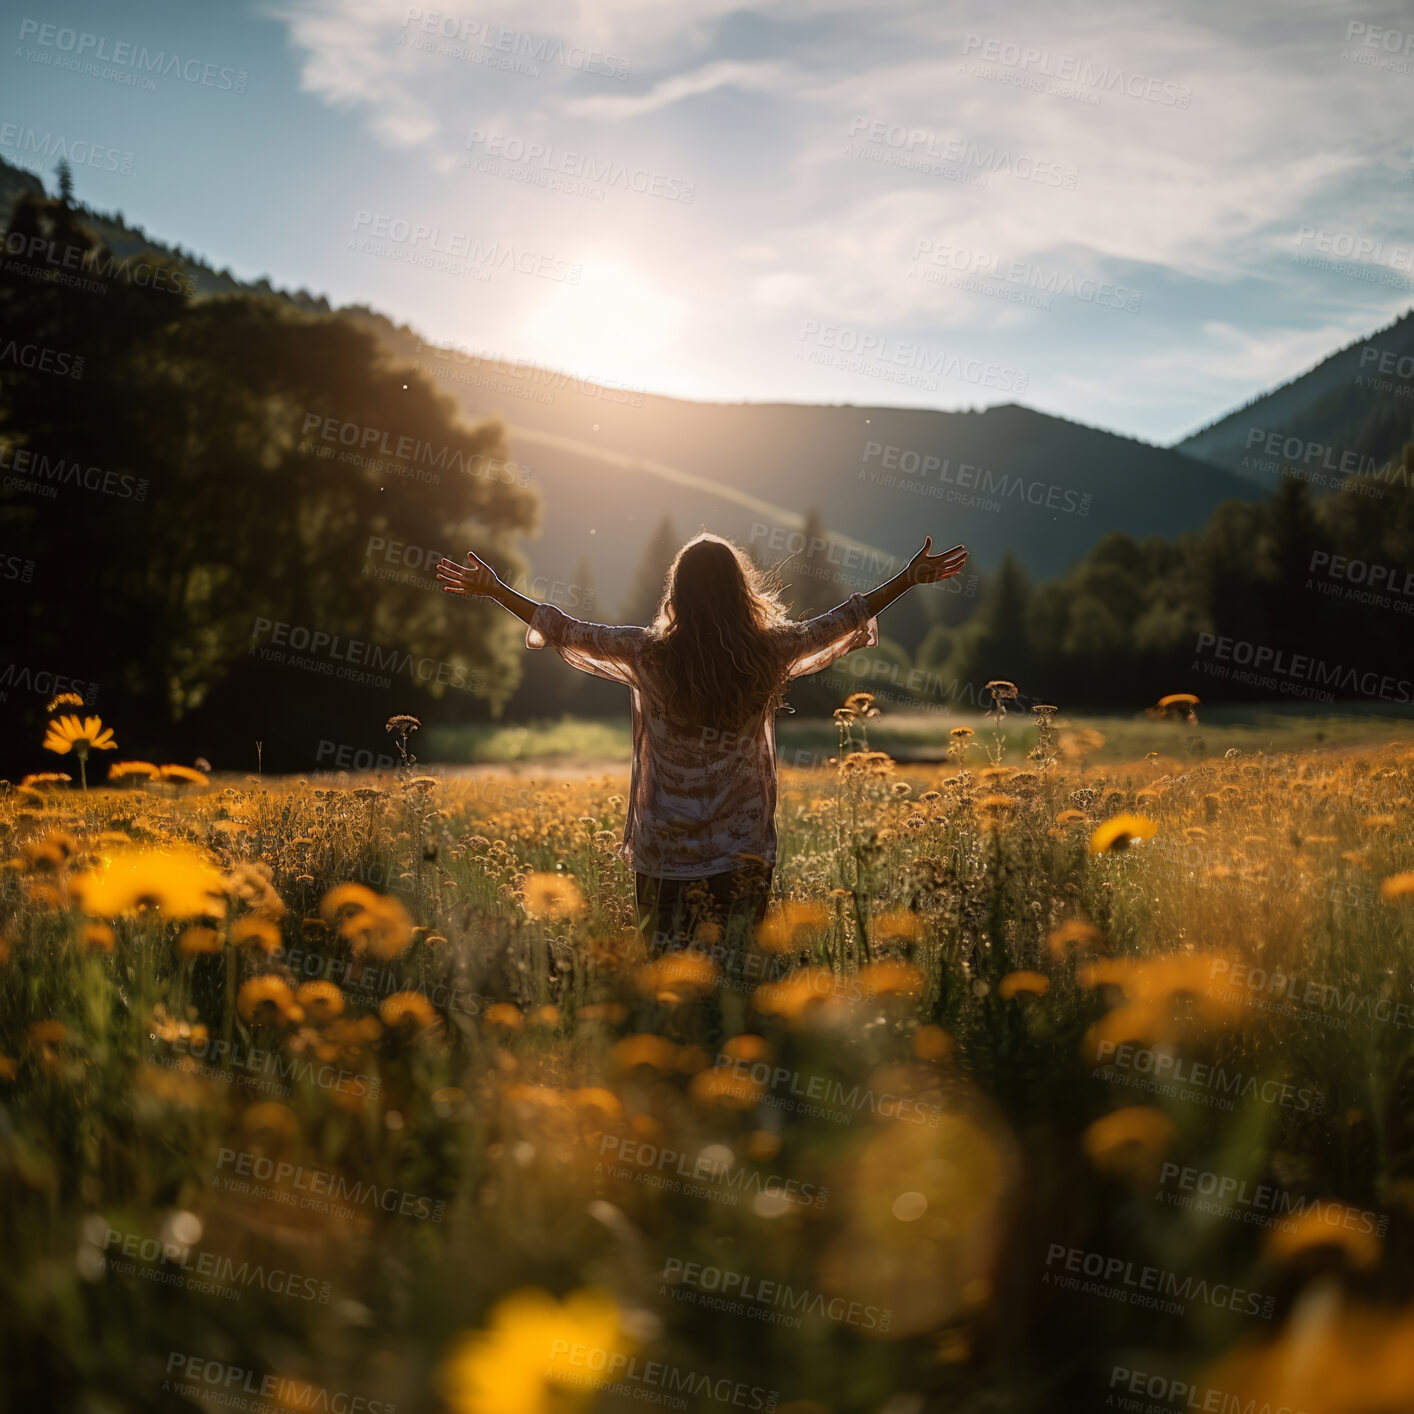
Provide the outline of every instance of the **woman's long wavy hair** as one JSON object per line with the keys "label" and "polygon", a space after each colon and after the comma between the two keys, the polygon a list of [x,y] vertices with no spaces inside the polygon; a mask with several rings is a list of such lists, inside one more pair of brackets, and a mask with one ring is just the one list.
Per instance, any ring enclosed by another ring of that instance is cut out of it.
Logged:
{"label": "woman's long wavy hair", "polygon": [[784,685],[779,656],[769,640],[769,630],[787,620],[778,582],[731,542],[705,531],[687,542],[676,555],[667,575],[664,595],[652,629],[647,654],[662,683],[669,713],[675,720],[693,726],[729,730],[742,729],[761,709],[778,705]]}

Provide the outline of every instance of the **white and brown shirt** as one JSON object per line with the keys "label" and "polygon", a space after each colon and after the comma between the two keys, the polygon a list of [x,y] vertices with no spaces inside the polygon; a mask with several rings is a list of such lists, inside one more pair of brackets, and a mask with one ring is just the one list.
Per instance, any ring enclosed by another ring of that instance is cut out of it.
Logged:
{"label": "white and brown shirt", "polygon": [[[777,774],[773,708],[769,705],[736,733],[672,722],[641,650],[650,637],[647,628],[584,623],[543,602],[527,626],[526,645],[533,650],[549,645],[572,667],[626,685],[631,691],[632,773],[624,838],[618,852],[630,869],[656,878],[689,879],[725,872],[741,866],[740,855],[750,853],[774,865],[776,854],[775,817]],[[790,679],[818,672],[848,652],[878,643],[877,620],[870,617],[864,595],[856,594],[836,608],[811,620],[786,622],[769,632],[781,655],[783,676]]]}

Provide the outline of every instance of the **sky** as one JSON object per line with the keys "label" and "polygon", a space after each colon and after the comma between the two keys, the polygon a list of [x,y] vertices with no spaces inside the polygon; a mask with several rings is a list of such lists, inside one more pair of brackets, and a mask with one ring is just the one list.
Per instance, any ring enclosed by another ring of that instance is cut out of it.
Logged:
{"label": "sky", "polygon": [[0,156],[51,176],[55,151],[72,151],[78,196],[244,277],[374,306],[436,342],[503,359],[539,361],[597,381],[688,398],[964,408],[1015,402],[1159,443],[1169,443],[1405,312],[1414,271],[1414,12],[1407,4],[1180,1],[1162,5],[795,0],[743,5],[724,0],[530,0],[452,8],[368,0],[14,4],[0,24]]}

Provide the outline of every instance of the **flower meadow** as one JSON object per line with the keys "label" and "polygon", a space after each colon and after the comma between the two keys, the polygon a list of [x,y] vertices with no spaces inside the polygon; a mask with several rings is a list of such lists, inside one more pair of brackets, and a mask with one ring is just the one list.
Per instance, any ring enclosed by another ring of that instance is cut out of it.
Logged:
{"label": "flower meadow", "polygon": [[[411,752],[417,720],[393,718],[402,771],[302,780],[121,760],[122,725],[55,712],[44,746],[84,769],[40,772],[0,794],[0,1161],[5,1189],[4,1329],[14,1409],[549,1413],[635,1409],[833,1411],[1227,1410],[1362,1414],[1414,1407],[1414,975],[1414,748],[1207,753],[1193,697],[1169,697],[1149,714],[1153,748],[1134,761],[1095,764],[1099,735],[1039,706],[1021,758],[985,722],[952,728],[944,762],[908,766],[869,746],[873,701],[858,693],[837,714],[839,753],[816,768],[782,770],[775,897],[754,939],[705,917],[685,947],[664,951],[637,931],[631,878],[614,852],[623,832],[626,776],[422,772]],[[994,726],[1016,693],[994,683]]]}

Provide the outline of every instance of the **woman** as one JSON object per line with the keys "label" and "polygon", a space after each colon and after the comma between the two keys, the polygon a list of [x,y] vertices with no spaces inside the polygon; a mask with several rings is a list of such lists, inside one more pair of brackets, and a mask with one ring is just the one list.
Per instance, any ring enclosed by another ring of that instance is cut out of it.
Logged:
{"label": "woman", "polygon": [[854,649],[877,644],[877,615],[911,587],[956,576],[968,557],[963,546],[933,555],[930,537],[905,569],[884,584],[808,621],[791,621],[763,573],[738,546],[705,532],[687,543],[674,558],[656,619],[649,628],[586,623],[525,597],[503,584],[485,562],[468,552],[465,566],[443,558],[437,574],[447,594],[489,596],[527,623],[527,648],[552,646],[569,665],[629,687],[632,712],[632,775],[621,858],[635,871],[639,921],[656,954],[672,942],[717,940],[722,934],[699,929],[704,921],[717,927],[742,917],[754,928],[765,911],[776,855],[775,811],[777,775],[773,718],[791,679],[820,671]]}

